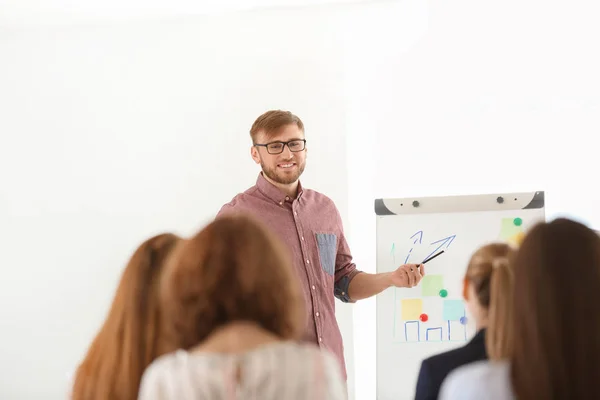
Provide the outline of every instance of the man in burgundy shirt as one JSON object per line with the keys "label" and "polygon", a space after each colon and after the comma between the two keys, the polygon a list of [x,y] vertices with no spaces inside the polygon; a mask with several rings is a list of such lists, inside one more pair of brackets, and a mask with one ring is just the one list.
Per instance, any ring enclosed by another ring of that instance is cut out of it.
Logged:
{"label": "man in burgundy shirt", "polygon": [[255,121],[250,132],[253,143],[251,154],[253,160],[263,168],[254,186],[236,196],[221,208],[218,216],[231,212],[245,212],[255,215],[283,240],[290,250],[308,312],[304,339],[330,351],[339,359],[344,378],[347,377],[344,359],[342,338],[335,316],[335,297],[344,302],[351,302],[373,296],[392,286],[399,287],[412,287],[418,284],[424,274],[424,265],[413,264],[403,265],[393,272],[388,273],[370,274],[357,270],[345,238],[340,215],[333,201],[321,193],[304,188],[298,180],[305,167],[306,151],[303,121],[290,112],[275,110],[266,112]]}

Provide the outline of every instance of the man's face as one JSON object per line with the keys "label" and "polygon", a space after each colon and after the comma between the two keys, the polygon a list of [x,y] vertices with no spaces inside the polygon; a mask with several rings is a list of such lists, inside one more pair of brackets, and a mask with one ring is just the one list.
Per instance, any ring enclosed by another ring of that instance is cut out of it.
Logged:
{"label": "man's face", "polygon": [[[263,146],[253,146],[251,149],[251,154],[254,161],[261,166],[264,175],[272,181],[281,184],[291,184],[297,181],[304,170],[306,157],[306,149],[299,151],[291,151],[301,147],[294,147],[293,144],[283,146],[283,151],[278,154],[270,154],[267,148]],[[268,139],[262,132],[257,135],[255,144],[269,144],[275,142],[286,142],[294,140],[304,139],[304,133],[294,123],[286,126],[275,136]],[[271,147],[271,153],[276,152],[272,147],[277,145],[273,144]],[[290,145],[293,145],[291,150]]]}

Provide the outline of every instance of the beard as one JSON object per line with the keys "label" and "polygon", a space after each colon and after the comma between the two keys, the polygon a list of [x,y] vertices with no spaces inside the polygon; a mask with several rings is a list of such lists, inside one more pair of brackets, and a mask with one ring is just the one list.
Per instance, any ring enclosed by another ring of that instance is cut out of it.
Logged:
{"label": "beard", "polygon": [[261,160],[261,167],[264,175],[274,182],[285,185],[290,184],[296,182],[302,174],[304,170],[305,166],[305,162],[302,162],[302,164],[297,163],[295,167],[290,171],[287,172],[277,167],[273,168],[267,167]]}

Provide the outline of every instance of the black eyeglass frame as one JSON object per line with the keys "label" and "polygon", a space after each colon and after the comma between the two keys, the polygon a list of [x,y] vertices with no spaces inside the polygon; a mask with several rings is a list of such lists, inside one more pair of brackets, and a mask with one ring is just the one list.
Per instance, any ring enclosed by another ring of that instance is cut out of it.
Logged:
{"label": "black eyeglass frame", "polygon": [[[268,153],[273,155],[280,154],[284,151],[285,147],[287,146],[290,151],[293,152],[299,152],[305,150],[306,146],[306,139],[293,139],[286,142],[280,141],[275,141],[264,144],[259,144],[255,143],[253,144],[254,146],[265,147]],[[303,144],[302,149],[298,150],[292,150],[288,144],[293,142],[303,142]],[[272,152],[270,151],[268,146],[274,144],[282,144],[281,151],[277,152]]]}

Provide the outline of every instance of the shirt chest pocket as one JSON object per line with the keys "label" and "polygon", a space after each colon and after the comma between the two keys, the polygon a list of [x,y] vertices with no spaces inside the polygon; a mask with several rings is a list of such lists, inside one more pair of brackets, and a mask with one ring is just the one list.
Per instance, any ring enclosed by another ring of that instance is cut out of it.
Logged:
{"label": "shirt chest pocket", "polygon": [[316,237],[320,260],[321,266],[324,272],[331,276],[334,276],[337,245],[337,237],[335,234],[327,233],[316,233]]}

